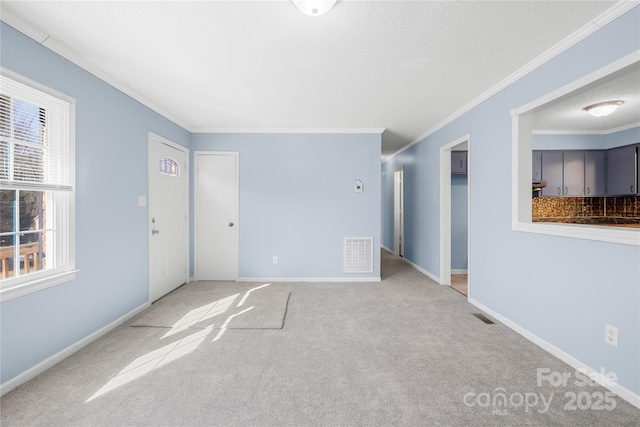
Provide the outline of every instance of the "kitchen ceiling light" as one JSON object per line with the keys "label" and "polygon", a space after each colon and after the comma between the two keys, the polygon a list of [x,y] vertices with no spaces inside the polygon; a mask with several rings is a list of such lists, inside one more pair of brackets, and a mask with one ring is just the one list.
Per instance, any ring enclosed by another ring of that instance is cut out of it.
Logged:
{"label": "kitchen ceiling light", "polygon": [[588,113],[595,117],[603,117],[609,115],[615,111],[624,101],[607,101],[588,106],[583,109],[588,112]]}
{"label": "kitchen ceiling light", "polygon": [[294,3],[299,10],[303,13],[310,16],[319,16],[324,14],[330,10],[333,7],[337,0],[293,0]]}

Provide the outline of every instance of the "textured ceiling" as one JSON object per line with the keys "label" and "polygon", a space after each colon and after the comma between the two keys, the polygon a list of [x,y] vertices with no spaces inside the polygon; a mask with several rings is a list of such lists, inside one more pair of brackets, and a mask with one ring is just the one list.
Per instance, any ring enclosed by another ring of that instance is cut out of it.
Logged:
{"label": "textured ceiling", "polygon": [[383,157],[411,143],[538,56],[613,6],[613,2],[575,1],[339,1],[331,11],[320,17],[303,16],[291,1],[109,1],[105,2],[87,1],[1,1],[2,19],[191,131],[249,131],[357,129],[383,128]]}
{"label": "textured ceiling", "polygon": [[[537,108],[533,112],[533,130],[573,132],[608,132],[612,130],[640,124],[640,63],[637,62],[626,67],[542,106]],[[605,117],[593,117],[583,110],[587,106],[606,101],[613,101],[618,100],[625,102],[612,114]]]}

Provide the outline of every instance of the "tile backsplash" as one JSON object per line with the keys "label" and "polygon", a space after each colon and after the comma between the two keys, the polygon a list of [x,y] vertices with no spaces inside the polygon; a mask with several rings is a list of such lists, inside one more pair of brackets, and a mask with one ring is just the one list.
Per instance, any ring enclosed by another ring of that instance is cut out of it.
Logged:
{"label": "tile backsplash", "polygon": [[622,196],[618,197],[532,197],[532,217],[534,221],[551,221],[588,223],[591,218],[595,224],[609,221],[629,223],[640,223],[640,196]]}

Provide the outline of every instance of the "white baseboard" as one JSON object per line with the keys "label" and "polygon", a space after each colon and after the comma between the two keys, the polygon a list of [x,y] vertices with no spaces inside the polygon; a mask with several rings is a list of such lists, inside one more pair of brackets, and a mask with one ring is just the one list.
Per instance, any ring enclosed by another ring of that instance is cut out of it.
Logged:
{"label": "white baseboard", "polygon": [[468,274],[468,270],[466,269],[451,269],[451,274]]}
{"label": "white baseboard", "polygon": [[423,274],[427,276],[439,284],[442,284],[442,280],[438,277],[429,272],[416,264],[410,261],[405,258],[401,258],[414,268]]}
{"label": "white baseboard", "polygon": [[392,254],[394,253],[392,249],[390,249],[383,245],[381,245],[381,248],[386,251]]}
{"label": "white baseboard", "polygon": [[239,277],[236,281],[247,282],[358,282],[362,283],[369,282],[381,282],[381,277]]}
{"label": "white baseboard", "polygon": [[597,381],[603,386],[634,406],[640,409],[640,395],[637,394],[619,384],[611,385],[607,379],[602,377],[602,373],[586,365],[569,354],[541,338],[501,315],[497,313],[475,300],[469,297],[468,302],[485,312],[503,324],[521,335],[530,341],[577,370],[584,370],[587,376]]}
{"label": "white baseboard", "polygon": [[151,304],[147,302],[122,316],[109,324],[71,345],[48,358],[11,379],[0,385],[0,395],[4,395],[13,389],[25,383],[78,351],[82,348],[104,335],[150,306]]}

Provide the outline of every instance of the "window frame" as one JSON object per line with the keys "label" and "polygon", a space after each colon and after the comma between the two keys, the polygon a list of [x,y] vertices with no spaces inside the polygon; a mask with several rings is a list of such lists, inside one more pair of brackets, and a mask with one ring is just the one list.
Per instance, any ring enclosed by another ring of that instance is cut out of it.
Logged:
{"label": "window frame", "polygon": [[[76,269],[76,247],[75,194],[76,190],[75,171],[75,114],[76,106],[75,99],[44,85],[27,78],[0,66],[0,73],[3,78],[7,78],[66,103],[68,107],[68,142],[68,161],[67,165],[71,190],[57,191],[53,189],[37,189],[47,193],[47,198],[51,197],[51,201],[47,200],[53,206],[48,206],[54,219],[54,224],[50,226],[56,234],[54,251],[55,261],[55,267],[50,269],[35,272],[25,275],[1,280],[0,289],[0,302],[2,302],[61,284],[75,279]],[[28,182],[23,185],[3,185],[2,189],[13,190],[36,189],[30,188]]]}
{"label": "window frame", "polygon": [[511,111],[512,123],[512,230],[531,233],[575,238],[636,246],[640,246],[640,229],[625,228],[583,224],[543,223],[532,222],[532,194],[531,190],[532,164],[532,110],[636,62],[640,61],[640,51],[636,51],[562,87]]}

